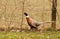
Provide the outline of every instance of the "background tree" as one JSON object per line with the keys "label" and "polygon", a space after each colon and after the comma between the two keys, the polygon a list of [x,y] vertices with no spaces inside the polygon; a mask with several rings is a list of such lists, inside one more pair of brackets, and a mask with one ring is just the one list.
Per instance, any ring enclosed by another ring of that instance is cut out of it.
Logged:
{"label": "background tree", "polygon": [[[52,21],[56,21],[56,17],[57,9],[57,0],[52,0]],[[55,31],[56,27],[56,22],[53,22],[52,25],[52,26]]]}

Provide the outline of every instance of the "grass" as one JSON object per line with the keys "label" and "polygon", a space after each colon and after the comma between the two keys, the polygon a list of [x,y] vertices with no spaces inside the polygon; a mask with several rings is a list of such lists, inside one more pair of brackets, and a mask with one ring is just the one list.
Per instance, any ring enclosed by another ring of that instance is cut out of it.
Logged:
{"label": "grass", "polygon": [[0,39],[60,39],[60,32],[46,32],[42,33],[38,32],[0,32]]}

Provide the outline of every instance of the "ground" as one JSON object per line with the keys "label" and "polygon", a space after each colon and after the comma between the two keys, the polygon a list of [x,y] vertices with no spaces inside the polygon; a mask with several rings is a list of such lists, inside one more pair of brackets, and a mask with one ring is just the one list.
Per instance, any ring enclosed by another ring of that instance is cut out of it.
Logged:
{"label": "ground", "polygon": [[0,39],[60,39],[60,32],[52,31],[54,32],[46,32],[42,33],[38,32],[0,32]]}

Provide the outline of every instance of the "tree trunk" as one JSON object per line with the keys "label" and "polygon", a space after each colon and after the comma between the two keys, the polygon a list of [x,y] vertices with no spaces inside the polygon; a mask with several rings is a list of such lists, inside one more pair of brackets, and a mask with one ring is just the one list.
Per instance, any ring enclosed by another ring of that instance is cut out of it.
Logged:
{"label": "tree trunk", "polygon": [[56,27],[56,18],[57,8],[57,0],[53,0],[52,3],[52,21],[55,21],[55,22],[52,23],[52,27],[55,31]]}

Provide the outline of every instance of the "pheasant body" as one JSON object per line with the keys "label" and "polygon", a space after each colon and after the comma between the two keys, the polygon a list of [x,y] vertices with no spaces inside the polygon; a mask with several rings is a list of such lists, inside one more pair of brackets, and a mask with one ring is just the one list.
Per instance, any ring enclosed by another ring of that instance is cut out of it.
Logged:
{"label": "pheasant body", "polygon": [[27,13],[24,13],[26,17],[27,22],[31,29],[35,28],[36,30],[37,28],[37,27],[41,24],[29,17]]}
{"label": "pheasant body", "polygon": [[37,27],[41,25],[42,24],[54,22],[55,21],[51,21],[41,22],[36,21],[29,17],[30,16],[26,13],[23,14],[27,17],[26,18],[27,22],[31,29],[34,29],[32,28],[37,29]]}

